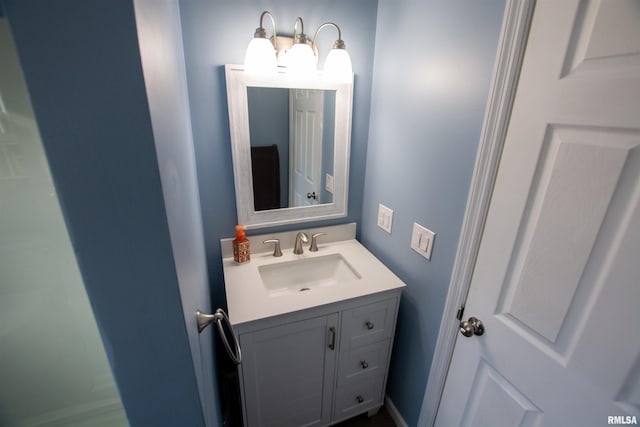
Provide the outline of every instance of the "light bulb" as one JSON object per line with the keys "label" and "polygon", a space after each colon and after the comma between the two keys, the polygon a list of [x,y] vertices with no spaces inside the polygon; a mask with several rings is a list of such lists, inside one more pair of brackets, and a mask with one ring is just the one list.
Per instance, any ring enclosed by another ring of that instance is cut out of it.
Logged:
{"label": "light bulb", "polygon": [[266,38],[258,37],[254,37],[249,44],[246,50],[244,68],[246,73],[265,75],[272,75],[277,73],[277,61],[273,44]]}
{"label": "light bulb", "polygon": [[296,43],[287,53],[286,57],[287,59],[287,67],[289,72],[300,77],[310,77],[315,74],[316,62],[316,58],[311,47],[305,43]]}
{"label": "light bulb", "polygon": [[340,81],[351,81],[353,74],[350,56],[345,49],[337,48],[333,48],[329,53],[325,61],[324,68],[325,76],[332,79]]}

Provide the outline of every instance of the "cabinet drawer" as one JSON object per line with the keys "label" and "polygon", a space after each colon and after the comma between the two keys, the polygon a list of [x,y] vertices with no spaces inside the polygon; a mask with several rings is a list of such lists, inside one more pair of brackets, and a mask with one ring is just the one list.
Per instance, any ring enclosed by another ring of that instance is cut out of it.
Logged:
{"label": "cabinet drawer", "polygon": [[337,388],[336,394],[334,420],[336,421],[351,417],[382,405],[384,376],[371,377]]}
{"label": "cabinet drawer", "polygon": [[338,386],[360,380],[367,377],[384,375],[386,370],[388,357],[390,349],[390,340],[385,340],[376,343],[353,349],[347,353],[343,353],[340,358]]}
{"label": "cabinet drawer", "polygon": [[393,298],[387,300],[344,311],[342,321],[341,352],[349,351],[353,348],[380,341],[390,338],[393,333],[393,329],[395,321],[397,298]]}

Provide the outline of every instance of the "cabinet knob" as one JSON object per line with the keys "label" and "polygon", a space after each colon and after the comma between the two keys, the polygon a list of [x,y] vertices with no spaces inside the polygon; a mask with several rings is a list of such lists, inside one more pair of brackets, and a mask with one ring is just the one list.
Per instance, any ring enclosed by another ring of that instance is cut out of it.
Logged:
{"label": "cabinet knob", "polygon": [[367,329],[370,330],[374,328],[374,323],[370,321],[367,321],[366,324]]}
{"label": "cabinet knob", "polygon": [[367,369],[369,365],[367,364],[369,363],[364,360],[360,362],[360,364],[362,368],[363,369]]}
{"label": "cabinet knob", "polygon": [[356,398],[356,401],[359,403],[363,403],[365,399],[364,398],[362,395],[358,395]]}

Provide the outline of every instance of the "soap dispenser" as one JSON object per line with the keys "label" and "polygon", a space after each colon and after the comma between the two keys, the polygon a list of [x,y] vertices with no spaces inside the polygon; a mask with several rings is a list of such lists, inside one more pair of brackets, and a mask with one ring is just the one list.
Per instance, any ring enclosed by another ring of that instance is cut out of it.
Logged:
{"label": "soap dispenser", "polygon": [[250,261],[250,243],[245,234],[244,226],[240,225],[236,225],[236,237],[233,243],[233,248],[234,260],[238,263],[244,263]]}

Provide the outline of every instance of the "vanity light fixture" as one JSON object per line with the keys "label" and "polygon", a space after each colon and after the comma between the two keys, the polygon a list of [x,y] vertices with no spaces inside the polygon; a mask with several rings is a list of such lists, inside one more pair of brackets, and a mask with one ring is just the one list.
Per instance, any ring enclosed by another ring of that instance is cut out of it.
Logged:
{"label": "vanity light fixture", "polygon": [[246,72],[254,74],[277,74],[277,63],[275,46],[272,41],[267,38],[267,34],[263,26],[263,18],[268,15],[272,21],[273,31],[273,41],[277,37],[276,30],[275,20],[272,14],[265,10],[261,15],[259,27],[255,31],[254,36],[246,50],[244,67]]}
{"label": "vanity light fixture", "polygon": [[[298,78],[313,77],[316,73],[316,67],[318,60],[316,41],[318,34],[323,28],[334,27],[338,33],[338,38],[335,42],[325,61],[324,68],[324,74],[329,80],[348,81],[353,78],[351,59],[345,48],[345,44],[342,39],[340,27],[332,22],[323,23],[316,31],[312,42],[304,32],[304,24],[301,17],[295,18],[293,38],[279,37],[276,32],[276,26],[274,17],[269,11],[263,11],[260,17],[260,25],[256,30],[254,36],[247,49],[245,57],[245,71],[256,74],[268,75],[276,72],[278,66],[286,68],[293,77]],[[267,14],[272,21],[274,34],[271,40],[267,39],[266,32],[262,25],[263,19]],[[290,40],[284,49],[279,49],[284,39]],[[278,59],[276,59],[276,51],[278,51]]]}

